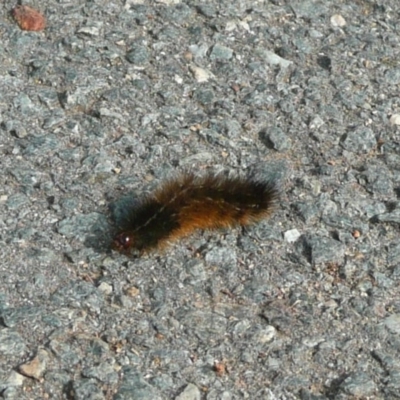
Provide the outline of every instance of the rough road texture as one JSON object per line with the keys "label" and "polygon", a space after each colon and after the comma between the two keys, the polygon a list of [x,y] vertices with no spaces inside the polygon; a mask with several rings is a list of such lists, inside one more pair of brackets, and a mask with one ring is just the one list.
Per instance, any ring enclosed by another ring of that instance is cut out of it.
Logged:
{"label": "rough road texture", "polygon": [[[237,399],[400,399],[400,99],[400,3],[396,0],[320,1],[315,0],[225,1],[158,0],[30,1],[29,6],[41,10],[47,21],[44,32],[22,32],[9,13],[16,3],[6,0],[0,7],[0,166],[0,392],[4,399],[226,400]],[[184,169],[244,172],[254,168],[282,183],[281,206],[271,219],[244,231],[198,232],[162,252],[132,259],[108,250],[115,223],[141,192],[153,189],[165,176]]]}

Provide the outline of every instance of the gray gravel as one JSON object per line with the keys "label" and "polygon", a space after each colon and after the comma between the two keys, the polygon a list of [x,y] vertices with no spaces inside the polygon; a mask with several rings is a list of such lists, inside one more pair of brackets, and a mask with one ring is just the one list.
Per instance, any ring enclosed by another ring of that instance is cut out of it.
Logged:
{"label": "gray gravel", "polygon": [[[0,166],[0,395],[5,399],[225,400],[242,399],[400,399],[400,103],[399,28],[400,6],[398,0],[330,1],[321,0],[219,1],[166,0],[22,1],[44,12],[48,23],[44,32],[22,32],[9,15],[15,3],[7,0],[0,7]],[[255,169],[278,180],[282,193],[280,206],[271,219],[248,229],[197,233],[160,252],[132,259],[108,249],[115,226],[140,193],[153,189],[163,178],[186,168],[242,173]]]}

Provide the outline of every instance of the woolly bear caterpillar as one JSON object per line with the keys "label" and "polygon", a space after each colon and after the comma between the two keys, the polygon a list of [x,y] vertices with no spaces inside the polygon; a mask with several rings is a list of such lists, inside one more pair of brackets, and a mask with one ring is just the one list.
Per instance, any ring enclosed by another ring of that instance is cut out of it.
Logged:
{"label": "woolly bear caterpillar", "polygon": [[262,180],[253,176],[241,177],[228,177],[209,173],[203,176],[198,176],[192,172],[185,172],[180,175],[166,181],[153,192],[143,197],[139,202],[129,213],[120,231],[115,237],[113,243],[113,248],[122,252],[128,253],[133,250],[143,252],[164,246],[169,242],[188,235],[196,230],[226,228],[240,225],[245,226],[253,224],[269,216],[273,210],[278,198],[278,191],[276,183]]}

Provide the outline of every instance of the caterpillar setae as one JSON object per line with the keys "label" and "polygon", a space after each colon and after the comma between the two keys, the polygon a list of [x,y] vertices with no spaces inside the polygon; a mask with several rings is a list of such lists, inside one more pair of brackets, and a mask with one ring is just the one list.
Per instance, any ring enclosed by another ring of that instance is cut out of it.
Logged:
{"label": "caterpillar setae", "polygon": [[162,248],[171,241],[187,235],[198,229],[215,229],[251,225],[269,216],[273,210],[278,198],[278,190],[275,182],[263,180],[254,175],[230,177],[209,173],[202,176],[197,175],[193,172],[185,172],[166,181],[158,188],[138,201],[138,205],[128,212],[125,220],[113,241],[113,248],[127,254],[133,250],[144,252],[157,248]]}

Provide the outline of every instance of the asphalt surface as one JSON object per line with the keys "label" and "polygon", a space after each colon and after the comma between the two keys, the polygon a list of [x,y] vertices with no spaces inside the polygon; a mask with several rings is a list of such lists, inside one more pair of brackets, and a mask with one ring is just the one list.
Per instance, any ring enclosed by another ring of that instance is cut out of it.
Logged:
{"label": "asphalt surface", "polygon": [[[15,4],[7,0],[0,7],[0,390],[3,399],[132,399],[139,400],[328,399],[400,399],[400,96],[400,5],[397,0],[321,1],[160,1],[29,1],[47,19],[44,31],[22,31],[10,14]],[[251,170],[277,182],[281,192],[278,208],[268,220],[249,228],[194,233],[164,249],[140,256],[127,256],[111,250],[110,244],[117,227],[142,194],[152,190],[165,178],[184,170],[245,175]]]}

